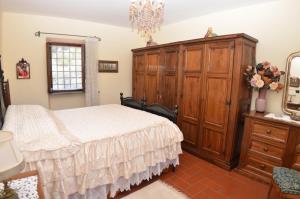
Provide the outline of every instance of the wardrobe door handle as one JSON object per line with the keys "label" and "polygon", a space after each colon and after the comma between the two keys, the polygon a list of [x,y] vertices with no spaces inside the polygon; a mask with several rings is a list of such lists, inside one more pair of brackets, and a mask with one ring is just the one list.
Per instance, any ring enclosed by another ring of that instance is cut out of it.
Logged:
{"label": "wardrobe door handle", "polygon": [[266,133],[269,135],[271,134],[271,130],[269,129],[265,131],[267,132]]}
{"label": "wardrobe door handle", "polygon": [[266,166],[263,164],[261,164],[260,167],[263,171],[264,170]]}
{"label": "wardrobe door handle", "polygon": [[231,105],[231,101],[226,101],[225,104],[226,106],[230,106]]}

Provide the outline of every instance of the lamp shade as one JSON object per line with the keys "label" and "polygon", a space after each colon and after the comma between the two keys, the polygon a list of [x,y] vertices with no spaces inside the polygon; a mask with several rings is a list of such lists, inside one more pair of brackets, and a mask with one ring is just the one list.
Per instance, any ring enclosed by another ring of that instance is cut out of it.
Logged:
{"label": "lamp shade", "polygon": [[0,181],[1,181],[5,180],[17,174],[24,169],[25,163],[22,155],[15,145],[13,138],[13,133],[6,131],[0,131]]}

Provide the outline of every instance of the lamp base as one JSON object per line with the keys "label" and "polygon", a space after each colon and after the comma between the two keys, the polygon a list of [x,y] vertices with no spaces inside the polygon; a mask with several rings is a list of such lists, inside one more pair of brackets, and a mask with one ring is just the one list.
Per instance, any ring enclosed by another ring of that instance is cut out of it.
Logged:
{"label": "lamp base", "polygon": [[15,192],[16,191],[8,186],[8,182],[6,181],[3,182],[4,186],[4,189],[0,191],[0,199],[19,199],[18,194]]}

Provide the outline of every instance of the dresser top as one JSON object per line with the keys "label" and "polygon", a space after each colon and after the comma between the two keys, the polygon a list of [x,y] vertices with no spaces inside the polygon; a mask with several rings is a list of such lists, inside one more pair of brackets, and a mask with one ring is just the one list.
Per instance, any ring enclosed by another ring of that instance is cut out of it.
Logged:
{"label": "dresser top", "polygon": [[244,115],[247,117],[259,119],[275,123],[278,123],[286,125],[293,126],[299,128],[300,128],[300,124],[297,123],[292,121],[291,122],[278,119],[268,118],[270,117],[264,117],[268,114],[269,114],[268,112],[264,113],[259,113],[255,111],[252,111]]}

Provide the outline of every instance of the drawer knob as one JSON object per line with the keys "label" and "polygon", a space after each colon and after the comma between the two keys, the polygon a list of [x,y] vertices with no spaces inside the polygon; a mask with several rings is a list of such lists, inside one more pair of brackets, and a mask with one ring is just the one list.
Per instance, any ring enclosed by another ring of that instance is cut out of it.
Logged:
{"label": "drawer knob", "polygon": [[271,130],[269,128],[266,132],[267,134],[271,134]]}
{"label": "drawer knob", "polygon": [[268,153],[269,149],[268,147],[264,147],[263,149],[266,153],[267,151]]}
{"label": "drawer knob", "polygon": [[260,167],[263,171],[264,170],[266,166],[263,164],[261,164]]}

